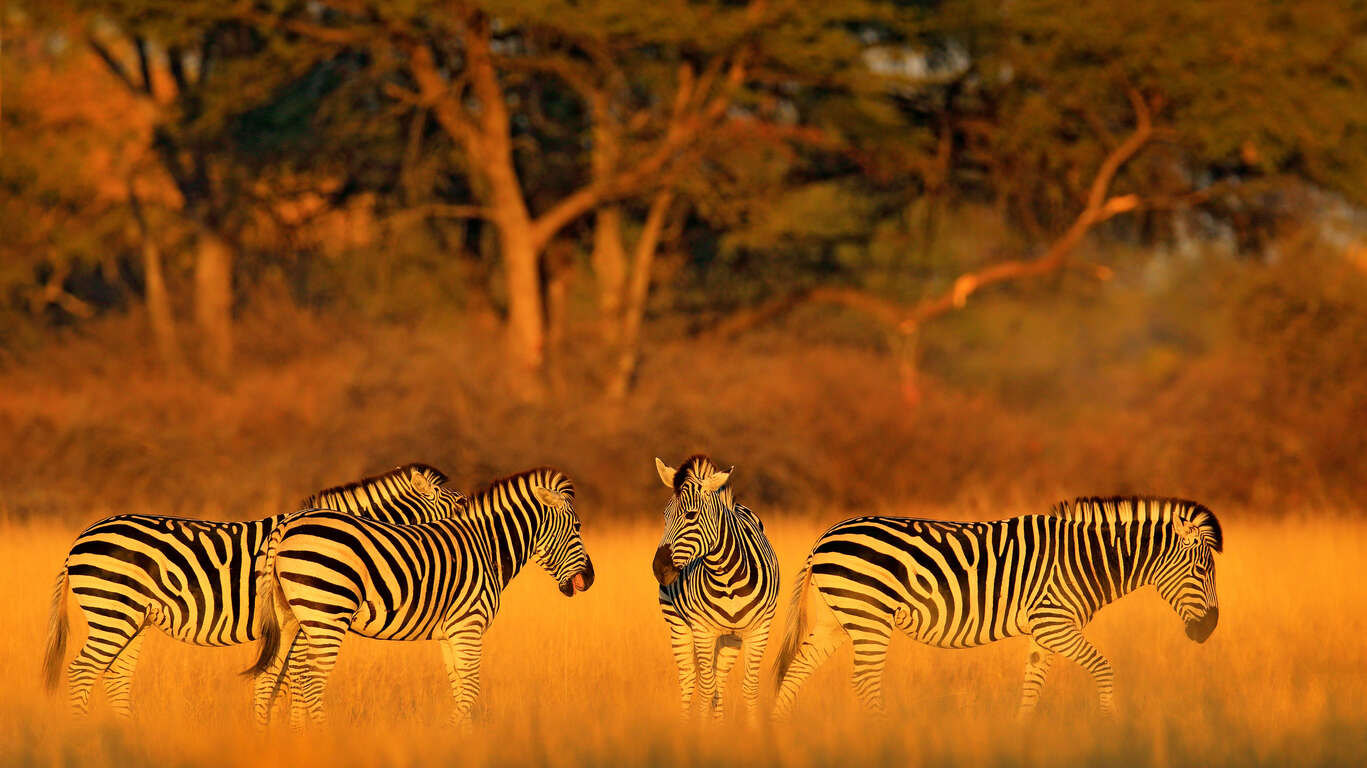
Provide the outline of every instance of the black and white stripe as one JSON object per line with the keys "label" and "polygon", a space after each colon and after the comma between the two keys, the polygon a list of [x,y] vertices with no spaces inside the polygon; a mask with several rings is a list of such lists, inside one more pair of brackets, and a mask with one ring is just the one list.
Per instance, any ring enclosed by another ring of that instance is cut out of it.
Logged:
{"label": "black and white stripe", "polygon": [[321,697],[347,631],[384,640],[440,640],[455,701],[456,721],[466,724],[479,690],[479,668],[483,635],[499,609],[502,591],[528,560],[534,560],[553,576],[566,597],[591,587],[594,571],[582,543],[571,480],[555,469],[541,468],[499,480],[471,499],[468,513],[428,524],[401,526],[325,511],[307,512],[290,519],[271,535],[260,578],[261,644],[257,666],[257,712],[268,710],[274,672],[283,664],[297,684],[298,695],[291,698],[291,723],[301,727],[305,711],[315,723],[325,719]]}
{"label": "black and white stripe", "polygon": [[663,483],[674,492],[665,509],[665,531],[653,560],[653,570],[660,585],[659,600],[678,671],[683,712],[691,712],[695,693],[716,718],[723,715],[726,680],[739,655],[744,654],[742,692],[749,716],[757,716],[760,668],[776,606],[779,583],[778,561],[757,515],[734,501],[728,482],[732,470],[722,471],[706,456],[695,455],[675,470],[656,458],[657,470]]}
{"label": "black and white stripe", "polygon": [[[57,687],[68,633],[66,589],[74,594],[89,627],[89,636],[67,670],[71,705],[76,712],[87,712],[93,683],[102,676],[114,712],[127,717],[131,712],[131,680],[146,627],[155,626],[179,641],[204,646],[228,646],[255,640],[253,626],[256,592],[254,575],[268,535],[293,512],[248,522],[217,522],[149,515],[129,514],[110,517],[91,525],[77,537],[58,576],[53,602],[44,672],[49,689]],[[413,463],[378,476],[311,496],[305,504],[327,504],[344,512],[398,522],[425,522],[465,511],[465,496],[446,486],[446,476],[429,466]]]}
{"label": "black and white stripe", "polygon": [[1213,554],[1222,550],[1222,532],[1214,513],[1198,503],[1169,498],[1081,498],[1054,506],[1049,515],[1032,515],[991,522],[960,523],[889,517],[861,517],[835,525],[818,539],[798,580],[777,671],[778,693],[774,714],[787,715],[799,688],[816,667],[849,638],[854,650],[853,683],[863,703],[876,710],[882,709],[881,676],[894,627],[923,643],[946,648],[967,648],[1026,634],[1032,638],[1020,708],[1022,715],[1034,710],[1049,666],[1055,654],[1077,662],[1094,677],[1103,711],[1114,711],[1111,664],[1081,633],[1098,609],[1134,590],[1152,584],[1185,622],[1189,638],[1202,643],[1215,628],[1218,618]]}

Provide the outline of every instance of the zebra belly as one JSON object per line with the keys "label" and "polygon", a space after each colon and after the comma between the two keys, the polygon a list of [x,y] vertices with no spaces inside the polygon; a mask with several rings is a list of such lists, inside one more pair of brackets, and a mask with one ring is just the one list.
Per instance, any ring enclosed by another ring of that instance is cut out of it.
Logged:
{"label": "zebra belly", "polygon": [[978,564],[955,572],[951,578],[916,567],[908,568],[909,582],[901,585],[909,599],[893,608],[893,625],[918,642],[942,648],[965,648],[976,647],[1021,634],[1020,611],[1012,603],[1009,593],[1004,595]]}
{"label": "zebra belly", "polygon": [[892,624],[913,640],[939,648],[958,649],[977,647],[1022,634],[1020,625],[1013,615],[1005,621],[985,624],[980,616],[964,617],[957,623],[935,620],[936,612],[945,610],[946,606],[925,601],[914,600],[910,603],[894,607]]}
{"label": "zebra belly", "polygon": [[441,584],[460,570],[438,572],[436,579],[430,574],[422,574],[398,594],[394,605],[385,605],[373,589],[367,591],[352,620],[349,630],[363,636],[385,640],[412,641],[446,638],[448,629],[473,619],[488,624],[484,617],[492,614],[484,587],[487,582],[483,577],[452,583]]}

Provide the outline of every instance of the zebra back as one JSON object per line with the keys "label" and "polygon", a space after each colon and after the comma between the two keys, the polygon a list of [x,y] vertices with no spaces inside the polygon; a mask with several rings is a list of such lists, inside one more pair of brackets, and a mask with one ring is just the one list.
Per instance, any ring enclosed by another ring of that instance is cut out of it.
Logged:
{"label": "zebra back", "polygon": [[423,463],[410,463],[373,477],[323,490],[305,499],[300,505],[301,509],[330,509],[397,524],[424,523],[464,514],[469,508],[468,499],[457,490],[447,485],[449,479],[441,471]]}
{"label": "zebra back", "polygon": [[1223,541],[1222,530],[1218,520],[1211,510],[1198,502],[1178,498],[1160,497],[1117,496],[1113,497],[1082,497],[1054,504],[1049,511],[1051,515],[1076,522],[1095,525],[1127,526],[1137,524],[1192,526],[1197,527],[1215,551],[1222,551]]}

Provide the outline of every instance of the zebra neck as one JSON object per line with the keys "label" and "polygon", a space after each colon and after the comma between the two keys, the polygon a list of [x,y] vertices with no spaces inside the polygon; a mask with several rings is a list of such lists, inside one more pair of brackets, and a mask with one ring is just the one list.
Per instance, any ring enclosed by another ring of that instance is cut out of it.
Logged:
{"label": "zebra neck", "polygon": [[740,524],[733,509],[728,508],[723,510],[720,520],[718,535],[711,549],[703,555],[704,568],[709,575],[721,577],[722,582],[731,583],[745,580],[750,570],[749,560],[742,549]]}
{"label": "zebra neck", "polygon": [[1158,562],[1166,555],[1166,541],[1154,531],[1151,523],[1076,523],[1076,535],[1065,538],[1067,551],[1062,552],[1062,562],[1076,564],[1079,591],[1097,609],[1137,589],[1151,584]]}
{"label": "zebra neck", "polygon": [[476,539],[492,567],[498,573],[500,590],[515,577],[530,558],[535,537],[535,520],[522,506],[515,503],[505,511],[496,511],[481,499],[472,505],[470,514],[465,518],[471,524]]}

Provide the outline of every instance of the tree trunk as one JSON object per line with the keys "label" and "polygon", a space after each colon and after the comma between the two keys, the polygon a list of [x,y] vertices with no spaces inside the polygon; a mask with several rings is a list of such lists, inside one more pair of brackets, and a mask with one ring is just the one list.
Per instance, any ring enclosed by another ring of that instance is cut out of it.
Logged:
{"label": "tree trunk", "polygon": [[159,246],[149,238],[144,237],[142,249],[145,275],[145,302],[155,343],[163,366],[174,369],[180,368],[183,363],[175,322],[166,285]]}
{"label": "tree trunk", "polygon": [[556,241],[545,249],[542,259],[542,270],[544,279],[545,323],[545,357],[547,362],[546,377],[551,386],[552,395],[559,396],[565,390],[564,365],[564,344],[566,336],[568,297],[574,271],[574,260],[573,245],[563,241]]}
{"label": "tree trunk", "polygon": [[528,379],[526,390],[533,395],[537,389],[543,371],[545,336],[545,317],[540,272],[540,254],[525,228],[512,224],[506,225],[500,224],[501,251],[505,266],[508,297],[508,336],[509,352],[517,379]]}
{"label": "tree trunk", "polygon": [[606,347],[611,349],[621,340],[623,331],[623,306],[624,292],[627,276],[627,259],[622,239],[622,213],[619,205],[606,205],[598,209],[595,219],[594,241],[591,259],[598,290],[598,304],[600,328],[602,339]]}
{"label": "tree trunk", "polygon": [[230,248],[216,234],[201,231],[195,270],[195,315],[200,337],[201,363],[208,374],[222,382],[227,380],[232,366],[233,345],[232,340],[232,254]]}
{"label": "tree trunk", "polygon": [[640,336],[649,289],[652,267],[664,222],[673,198],[672,190],[665,189],[657,192],[653,199],[634,251],[630,277],[626,290],[625,305],[622,320],[622,334],[616,362],[607,386],[607,395],[613,399],[622,399],[629,390],[640,358]]}

